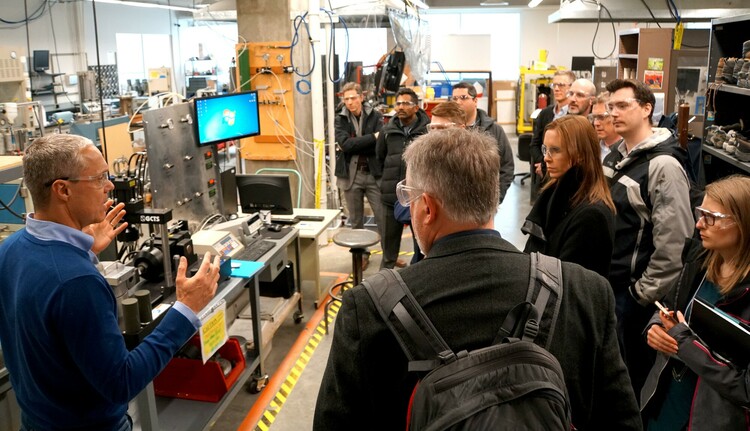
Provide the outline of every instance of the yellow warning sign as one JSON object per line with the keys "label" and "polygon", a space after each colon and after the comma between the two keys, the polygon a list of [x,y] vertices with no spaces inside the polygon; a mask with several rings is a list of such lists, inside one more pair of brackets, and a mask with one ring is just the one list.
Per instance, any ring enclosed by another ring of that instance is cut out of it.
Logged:
{"label": "yellow warning sign", "polygon": [[226,303],[223,301],[213,308],[211,312],[206,315],[201,319],[202,323],[200,330],[200,337],[203,363],[205,364],[212,355],[227,341],[228,337],[226,326]]}

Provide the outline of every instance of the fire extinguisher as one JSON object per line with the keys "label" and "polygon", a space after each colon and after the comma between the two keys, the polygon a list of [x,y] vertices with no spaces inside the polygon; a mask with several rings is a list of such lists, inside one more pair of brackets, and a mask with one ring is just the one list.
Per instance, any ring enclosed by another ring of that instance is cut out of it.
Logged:
{"label": "fire extinguisher", "polygon": [[548,103],[548,95],[542,92],[541,91],[537,97],[537,108],[539,109],[543,109],[547,107]]}

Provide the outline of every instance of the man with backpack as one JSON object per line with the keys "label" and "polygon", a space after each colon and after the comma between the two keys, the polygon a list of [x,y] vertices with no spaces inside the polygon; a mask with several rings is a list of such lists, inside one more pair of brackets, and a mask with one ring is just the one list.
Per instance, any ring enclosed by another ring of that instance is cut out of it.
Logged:
{"label": "man with backpack", "polygon": [[609,179],[612,196],[616,208],[614,248],[609,278],[617,302],[618,335],[622,352],[635,392],[639,392],[655,358],[654,350],[647,347],[643,330],[656,309],[653,303],[664,296],[678,276],[681,268],[681,253],[685,238],[692,236],[694,224],[690,199],[690,184],[684,168],[686,155],[679,145],[677,138],[666,128],[652,128],[652,117],[656,99],[651,89],[640,81],[616,79],[606,85],[611,97],[607,104],[615,130],[623,138],[619,144],[614,144],[603,162],[605,174]]}
{"label": "man with backpack", "polygon": [[[510,310],[525,301],[532,276],[531,258],[500,237],[493,223],[499,199],[497,183],[499,159],[496,143],[492,137],[463,129],[448,129],[429,133],[415,140],[405,151],[406,179],[397,187],[399,201],[410,208],[415,235],[426,257],[421,263],[398,271],[408,290],[452,352],[472,351],[492,345]],[[536,343],[545,346],[561,365],[574,424],[580,430],[609,429],[642,429],[634,394],[617,345],[615,329],[614,298],[604,278],[575,264],[561,263],[562,280],[558,314],[541,320]],[[405,428],[411,396],[417,382],[425,374],[412,371],[420,364],[410,362],[364,285],[345,291],[334,331],[330,355],[318,397],[314,422],[315,430],[389,430]],[[518,414],[543,416],[552,413],[520,407]],[[548,344],[546,338],[553,324],[556,329]],[[377,275],[394,273],[383,270]]]}

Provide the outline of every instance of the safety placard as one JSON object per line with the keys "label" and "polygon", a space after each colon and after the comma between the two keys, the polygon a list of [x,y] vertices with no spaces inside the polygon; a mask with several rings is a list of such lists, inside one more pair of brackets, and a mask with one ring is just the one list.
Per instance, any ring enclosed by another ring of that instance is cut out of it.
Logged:
{"label": "safety placard", "polygon": [[200,338],[203,364],[205,364],[211,356],[215,354],[219,349],[226,342],[228,338],[226,322],[226,302],[222,300],[221,302],[216,304],[208,313],[201,318],[202,325],[199,332]]}

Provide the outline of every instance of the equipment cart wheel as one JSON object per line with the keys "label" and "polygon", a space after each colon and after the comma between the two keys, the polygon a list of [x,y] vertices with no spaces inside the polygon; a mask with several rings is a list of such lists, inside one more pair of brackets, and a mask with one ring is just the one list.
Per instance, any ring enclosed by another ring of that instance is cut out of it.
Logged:
{"label": "equipment cart wheel", "polygon": [[293,320],[295,324],[297,324],[301,323],[304,318],[304,313],[303,313],[299,311],[295,311],[293,315]]}
{"label": "equipment cart wheel", "polygon": [[267,374],[262,376],[253,376],[252,381],[248,383],[246,390],[250,393],[255,394],[259,393],[262,389],[266,387],[269,377]]}

